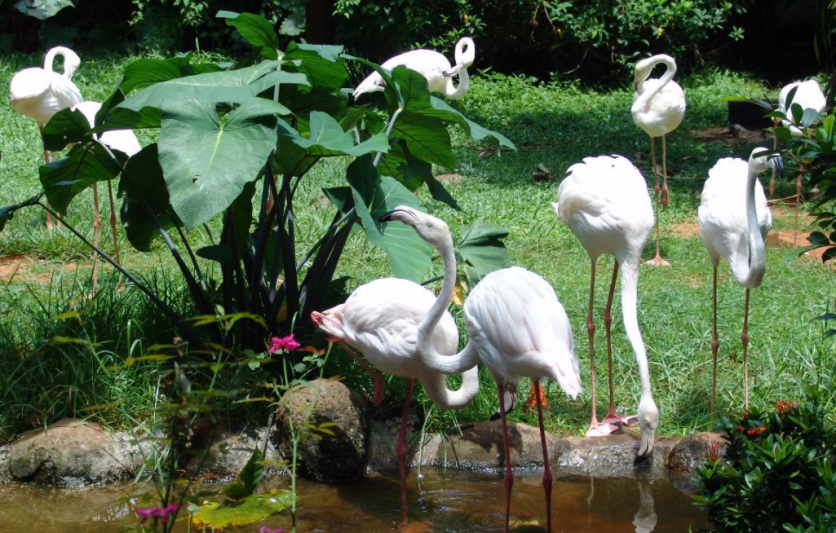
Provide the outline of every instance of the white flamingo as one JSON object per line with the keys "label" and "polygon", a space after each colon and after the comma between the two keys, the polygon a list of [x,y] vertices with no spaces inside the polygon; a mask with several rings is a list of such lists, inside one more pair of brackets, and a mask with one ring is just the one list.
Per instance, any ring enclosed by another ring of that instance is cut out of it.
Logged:
{"label": "white flamingo", "polygon": [[[403,415],[397,446],[399,462],[401,487],[402,519],[406,522],[406,433],[412,390],[416,379],[423,385],[427,396],[444,409],[461,409],[471,402],[479,390],[478,369],[473,365],[464,373],[461,388],[454,391],[447,388],[445,375],[432,370],[423,363],[417,352],[418,325],[437,300],[430,291],[414,282],[395,278],[383,278],[363,285],[357,288],[344,303],[321,313],[314,311],[311,316],[312,322],[345,348],[372,376],[375,382],[374,405],[378,405],[383,397],[383,380],[351,348],[358,349],[378,370],[407,378]],[[443,354],[455,354],[458,344],[458,329],[451,315],[445,312],[440,327],[430,339],[436,349]]]}
{"label": "white flamingo", "polygon": [[[666,148],[665,135],[675,130],[680,124],[684,116],[686,105],[684,92],[680,86],[672,80],[676,72],[676,65],[674,59],[668,55],[660,54],[640,61],[636,64],[634,82],[635,93],[631,111],[634,123],[650,136],[652,163],[655,183],[656,223],[656,256],[646,263],[656,266],[670,266],[659,254],[659,199],[660,193],[655,148],[655,137],[662,137],[663,160],[662,167],[663,184],[661,190],[661,201],[664,208],[668,206],[668,193],[666,169]],[[648,79],[653,69],[658,64],[665,64],[666,70],[661,78]]]}
{"label": "white flamingo", "polygon": [[711,404],[712,418],[714,413],[716,388],[717,355],[719,344],[717,333],[717,271],[720,257],[724,257],[730,265],[736,279],[745,289],[744,320],[741,334],[744,362],[744,405],[748,410],[748,315],[750,290],[760,285],[766,268],[765,247],[764,241],[772,224],[772,218],[762,186],[758,179],[758,174],[771,168],[775,169],[779,175],[783,175],[783,163],[780,156],[768,156],[768,149],[756,148],[750,156],[748,162],[738,158],[722,158],[710,170],[701,195],[701,201],[698,211],[698,219],[701,235],[710,257],[713,269],[713,319],[712,348],[713,366]]}
{"label": "white flamingo", "polygon": [[[44,127],[58,111],[82,102],[83,98],[80,92],[71,79],[80,64],[80,57],[68,47],[56,47],[49,50],[46,55],[43,68],[37,67],[27,68],[16,73],[10,83],[10,103],[15,110],[35,120],[38,124],[42,135]],[[53,71],[53,62],[57,54],[64,58],[63,75]],[[51,214],[47,211],[47,226],[50,231],[53,227]],[[44,150],[44,163],[50,163],[48,151]]]}
{"label": "white flamingo", "polygon": [[[464,37],[457,44],[455,48],[455,55],[456,65],[452,66],[444,55],[431,50],[414,50],[403,53],[388,60],[381,65],[384,69],[391,71],[397,66],[403,65],[422,74],[427,79],[429,91],[442,93],[451,99],[460,99],[464,97],[469,89],[469,76],[467,70],[475,60],[475,44],[471,38]],[[353,92],[354,99],[365,93],[384,90],[385,82],[378,72],[373,72],[361,82]],[[453,83],[453,77],[458,74],[459,78],[459,84],[456,88]]]}
{"label": "white flamingo", "polygon": [[[641,397],[637,415],[643,438],[637,456],[638,461],[648,457],[652,452],[658,420],[658,409],[652,397],[648,361],[637,318],[637,300],[638,272],[643,248],[653,225],[653,212],[645,181],[639,170],[625,158],[616,156],[589,157],[569,168],[558,190],[559,203],[552,204],[559,219],[566,223],[587,251],[591,260],[591,270],[587,325],[590,349],[592,416],[587,436],[607,435],[617,428],[612,423],[627,422],[630,418],[616,413],[613,396],[611,337],[611,308],[619,266],[622,270],[621,291],[623,320],[627,336],[636,357],[641,382]],[[594,338],[595,326],[592,316],[596,266],[598,258],[605,253],[614,256],[615,262],[605,313],[605,321],[609,367],[610,407],[603,423],[598,422],[596,412],[594,357]]]}
{"label": "white flamingo", "polygon": [[505,464],[506,511],[505,530],[508,531],[511,491],[513,484],[506,416],[505,395],[516,395],[518,381],[523,377],[530,378],[538,390],[536,394],[544,464],[543,484],[546,496],[547,528],[551,532],[551,500],[552,478],[543,422],[541,378],[556,380],[567,394],[575,398],[581,390],[578,362],[573,352],[573,339],[569,320],[552,287],[541,277],[523,268],[515,267],[495,271],[484,277],[469,294],[463,307],[469,341],[465,348],[454,356],[439,352],[433,341],[440,320],[442,326],[447,306],[455,290],[456,276],[456,263],[452,238],[447,224],[439,219],[406,206],[399,206],[382,217],[381,221],[399,221],[413,227],[419,236],[440,252],[444,265],[444,279],[440,293],[418,328],[417,346],[420,357],[430,368],[448,374],[457,374],[477,364],[480,358],[491,371],[497,383],[504,440]]}
{"label": "white flamingo", "polygon": [[[134,133],[130,130],[114,130],[103,133],[97,137],[101,142],[113,149],[121,151],[130,157],[139,152],[141,147]],[[110,223],[115,251],[115,259],[118,265],[120,262],[114,198],[111,181],[107,181],[110,206]],[[93,101],[86,101],[74,105],[71,109],[80,111],[86,118],[91,128],[95,127],[95,116],[101,108],[101,103]],[[100,232],[101,220],[98,195],[97,182],[92,185],[94,196],[94,246],[98,247]],[[93,258],[92,291],[95,295],[97,290],[98,268],[98,253],[94,251]]]}
{"label": "white flamingo", "polygon": [[[798,104],[803,110],[812,109],[820,113],[826,109],[826,98],[822,91],[818,82],[813,80],[790,83],[781,89],[779,96],[779,103],[778,110],[790,117],[792,113],[787,104],[791,90],[796,89],[791,104]],[[796,195],[795,214],[794,241],[798,231],[798,218],[800,207],[802,180],[802,173],[798,172],[796,183],[797,187]],[[802,136],[803,132],[788,120],[784,120],[783,124],[789,128],[792,136]],[[770,196],[774,195],[774,170],[771,176],[769,188]],[[777,136],[774,142],[774,148],[777,149]],[[773,122],[777,127],[777,119]]]}

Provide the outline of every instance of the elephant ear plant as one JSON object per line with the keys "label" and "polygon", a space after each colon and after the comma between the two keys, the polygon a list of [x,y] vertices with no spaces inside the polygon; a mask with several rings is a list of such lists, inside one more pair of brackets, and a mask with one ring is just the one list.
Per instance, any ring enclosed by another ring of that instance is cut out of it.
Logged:
{"label": "elephant ear plant", "polygon": [[[118,178],[122,225],[131,245],[147,253],[160,238],[180,270],[198,314],[206,318],[197,322],[184,319],[127,270],[114,264],[174,322],[185,339],[205,347],[237,345],[263,350],[265,339],[272,335],[303,334],[311,330],[310,312],[322,307],[352,227],[360,226],[371,244],[385,250],[395,275],[419,282],[428,275],[432,250],[409,228],[380,226],[376,219],[398,204],[419,206],[414,192],[425,185],[433,198],[458,209],[456,201],[433,175],[432,164],[452,170],[456,162],[448,127],[457,124],[477,140],[490,137],[503,146],[514,147],[505,137],[475,124],[442,100],[429,94],[425,77],[402,66],[390,72],[367,61],[344,54],[341,47],[290,43],[282,50],[272,25],[258,15],[219,12],[254,48],[245,66],[194,63],[190,55],[161,59],[141,59],[127,66],[119,86],[103,105],[92,129],[78,111],[65,110],[55,115],[45,130],[45,147],[57,150],[73,145],[66,157],[39,168],[44,192],[28,201],[0,209],[0,229],[22,206],[43,205],[43,194],[57,212],[65,213],[79,193],[93,183]],[[308,250],[297,250],[297,228],[294,196],[301,181],[325,158],[348,158],[344,184],[324,191],[335,207],[331,223]],[[486,273],[509,264],[502,240],[508,232],[476,222],[456,250],[466,262],[464,273],[470,286]],[[346,62],[355,62],[379,72],[385,81],[385,111],[351,102]],[[157,141],[130,158],[99,143],[95,134],[125,128],[155,130]],[[216,326],[226,316],[257,316],[264,320],[240,320],[233,330]],[[212,243],[195,249],[190,242]]]}

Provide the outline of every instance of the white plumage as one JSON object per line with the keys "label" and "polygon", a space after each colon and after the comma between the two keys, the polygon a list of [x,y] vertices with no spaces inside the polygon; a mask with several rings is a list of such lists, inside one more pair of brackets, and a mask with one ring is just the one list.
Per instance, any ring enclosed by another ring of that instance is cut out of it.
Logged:
{"label": "white plumage", "polygon": [[[505,448],[506,526],[507,531],[513,478],[510,459],[510,446],[506,424],[505,391],[515,395],[519,379],[526,377],[533,379],[536,388],[541,389],[540,378],[551,378],[569,395],[575,398],[581,389],[578,363],[573,351],[573,339],[569,320],[552,287],[541,277],[522,268],[514,267],[493,272],[484,277],[469,294],[463,306],[469,341],[462,351],[452,356],[438,352],[431,341],[437,331],[436,327],[454,293],[456,281],[456,262],[452,238],[448,225],[441,220],[407,206],[399,206],[382,217],[380,221],[399,221],[413,227],[418,235],[440,252],[444,265],[444,279],[441,291],[418,329],[418,352],[423,361],[433,369],[451,375],[475,366],[480,358],[491,371],[498,385]],[[552,479],[542,417],[541,390],[536,390],[545,469],[543,483],[546,493],[546,508],[548,528],[551,532],[551,493]]]}
{"label": "white plumage", "polygon": [[[472,367],[463,372],[461,388],[457,390],[448,390],[445,375],[429,368],[417,354],[418,326],[436,302],[436,297],[428,290],[414,282],[395,278],[383,278],[363,285],[357,288],[344,303],[321,313],[313,312],[311,316],[312,322],[340,343],[360,351],[379,370],[408,379],[403,414],[397,447],[401,480],[402,517],[406,521],[406,433],[413,382],[416,378],[423,386],[429,398],[447,410],[464,408],[479,392],[478,368]],[[431,338],[435,349],[444,354],[455,354],[458,343],[458,330],[451,315],[445,312],[441,319],[441,325]],[[375,379],[375,406],[382,397],[382,379],[347,347],[348,351]]]}
{"label": "white plumage", "polygon": [[[403,65],[422,74],[427,80],[429,92],[444,93],[449,99],[462,99],[469,89],[469,76],[467,70],[472,64],[475,58],[475,45],[472,39],[465,37],[458,42],[455,49],[456,66],[452,66],[444,55],[431,50],[417,50],[409,51],[389,59],[380,66],[385,69],[390,71],[398,66]],[[353,94],[355,99],[365,93],[384,90],[385,82],[378,72],[373,72],[358,85]],[[459,87],[454,87],[453,82],[453,77],[458,74],[459,78]]]}
{"label": "white plumage", "polygon": [[[552,204],[559,219],[566,223],[590,255],[591,263],[590,297],[587,318],[593,383],[591,424],[587,436],[598,436],[610,433],[615,427],[608,422],[625,422],[628,418],[616,413],[613,399],[612,356],[608,349],[610,376],[610,408],[603,425],[598,423],[596,412],[594,386],[594,323],[592,319],[592,306],[597,258],[604,254],[613,255],[616,261],[606,312],[608,316],[612,305],[613,291],[619,265],[622,271],[621,292],[623,319],[627,335],[636,357],[641,383],[641,398],[638,410],[638,418],[642,433],[642,442],[638,457],[646,457],[652,452],[656,428],[658,424],[658,410],[652,398],[647,357],[637,318],[637,295],[638,273],[642,250],[653,225],[653,212],[645,181],[638,169],[624,157],[614,156],[589,157],[570,167],[558,190],[559,203]],[[607,327],[607,339],[611,333]]]}
{"label": "white plumage", "polygon": [[[778,110],[791,117],[791,111],[787,105],[789,94],[792,89],[797,88],[791,104],[799,104],[802,109],[812,109],[820,113],[824,111],[826,107],[826,98],[822,91],[818,82],[814,80],[809,80],[791,83],[783,87],[779,95],[779,105]],[[799,136],[803,133],[796,127],[791,125],[791,134],[795,136]],[[790,126],[790,121],[785,120],[784,125]]]}
{"label": "white plumage", "polygon": [[782,174],[784,166],[779,155],[767,157],[768,151],[762,148],[755,148],[747,162],[737,158],[726,158],[719,160],[711,170],[704,186],[698,211],[698,220],[701,234],[713,266],[713,322],[712,345],[713,368],[711,402],[712,418],[714,413],[716,389],[717,356],[719,345],[717,330],[717,273],[720,257],[725,258],[729,263],[738,283],[745,288],[744,321],[741,337],[744,359],[744,405],[748,410],[748,323],[749,291],[760,285],[766,268],[765,247],[764,242],[772,223],[772,219],[763,189],[758,179],[758,174],[771,168]]}
{"label": "white plumage", "polygon": [[[713,266],[718,265],[720,258],[724,258],[730,265],[739,284],[746,288],[755,288],[761,284],[760,276],[755,274],[750,267],[750,242],[747,215],[747,204],[749,163],[739,158],[722,158],[709,170],[709,176],[704,185],[698,210],[698,220],[701,235]],[[759,180],[755,179],[753,183],[754,189],[754,196],[759,242],[753,242],[751,248],[753,252],[763,249],[763,242],[772,226],[772,218],[764,190]]]}
{"label": "white plumage", "polygon": [[[668,262],[663,259],[659,251],[659,228],[658,203],[661,199],[662,206],[666,208],[668,204],[668,193],[666,163],[666,146],[665,135],[675,130],[680,124],[684,116],[686,106],[684,93],[681,87],[672,79],[676,72],[676,64],[672,57],[662,54],[645,59],[636,63],[634,81],[635,92],[631,112],[634,123],[650,136],[652,164],[654,175],[654,195],[657,207],[656,234],[656,256],[646,263],[655,266],[669,266]],[[662,137],[663,157],[662,170],[663,182],[660,190],[655,150],[655,137]],[[648,79],[654,67],[660,63],[666,65],[666,70],[662,77],[657,79]]]}
{"label": "white plumage", "polygon": [[[83,98],[80,92],[71,79],[80,64],[80,57],[67,47],[56,47],[48,50],[43,68],[36,67],[24,69],[15,74],[10,83],[10,101],[13,108],[19,112],[34,119],[41,127],[45,126],[56,112],[82,102]],[[53,62],[56,55],[64,56],[64,68],[63,73],[53,72]]]}
{"label": "white plumage", "polygon": [[[129,156],[133,156],[141,150],[141,146],[136,136],[132,130],[127,129],[125,130],[111,130],[98,135],[98,139],[103,143],[113,149],[119,150]],[[84,101],[73,106],[72,109],[80,111],[86,118],[91,128],[95,127],[95,117],[101,108],[101,103],[94,101]]]}

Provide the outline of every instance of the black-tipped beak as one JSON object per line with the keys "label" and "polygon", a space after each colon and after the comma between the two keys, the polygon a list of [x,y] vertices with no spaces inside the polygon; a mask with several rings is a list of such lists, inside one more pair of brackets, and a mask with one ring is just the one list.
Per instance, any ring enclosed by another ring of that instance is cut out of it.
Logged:
{"label": "black-tipped beak", "polygon": [[380,217],[379,216],[378,222],[382,223],[384,222],[388,222],[390,221],[393,214],[399,210],[396,208],[386,213]]}
{"label": "black-tipped beak", "polygon": [[784,167],[783,160],[780,154],[777,154],[773,159],[774,168],[779,177],[779,178],[783,178],[784,172]]}

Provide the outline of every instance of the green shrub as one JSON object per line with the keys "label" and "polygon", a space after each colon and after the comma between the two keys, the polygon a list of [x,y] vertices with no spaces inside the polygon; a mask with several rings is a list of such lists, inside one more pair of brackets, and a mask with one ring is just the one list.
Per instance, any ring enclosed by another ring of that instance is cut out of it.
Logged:
{"label": "green shrub", "polygon": [[833,473],[834,452],[833,447],[836,442],[836,430],[828,419],[829,411],[825,406],[820,389],[810,388],[804,402],[779,401],[771,412],[744,411],[738,420],[724,419],[721,425],[728,443],[725,459],[717,456],[715,448],[711,450],[710,457],[697,473],[699,488],[695,496],[698,505],[705,509],[716,531],[728,532],[775,532],[783,530],[795,533],[836,532],[836,501],[833,488],[836,483]]}

